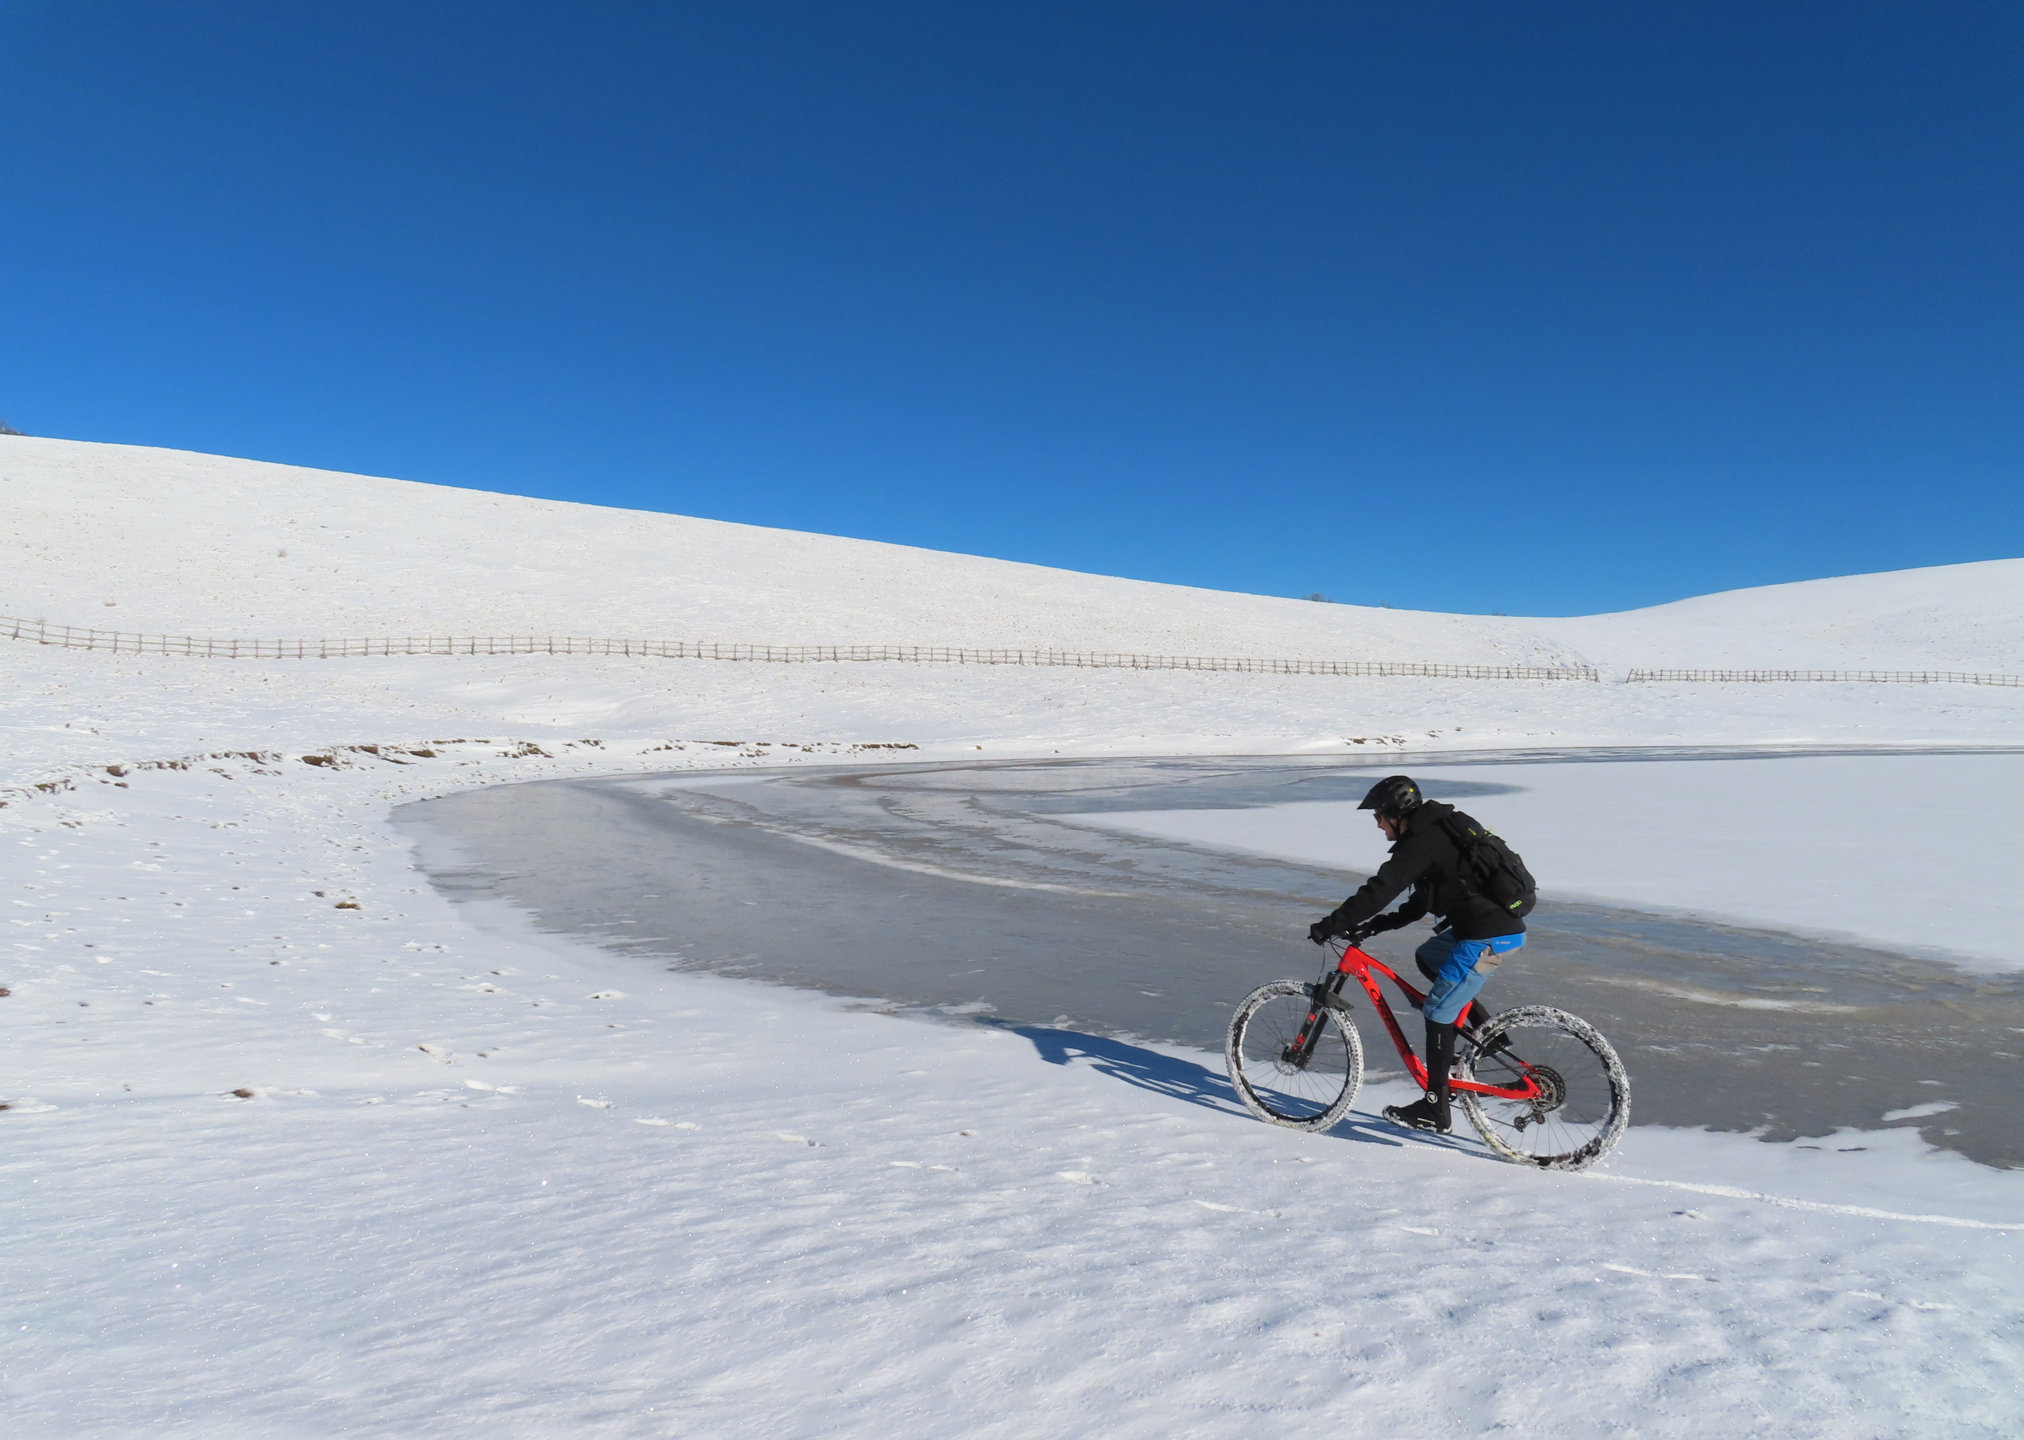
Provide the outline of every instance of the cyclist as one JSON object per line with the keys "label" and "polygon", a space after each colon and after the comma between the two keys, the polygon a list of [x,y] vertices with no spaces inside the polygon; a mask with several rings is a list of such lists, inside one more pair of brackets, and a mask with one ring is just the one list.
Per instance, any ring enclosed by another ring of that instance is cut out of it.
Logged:
{"label": "cyclist", "polygon": [[[1385,1107],[1384,1118],[1409,1127],[1444,1134],[1451,1130],[1451,1104],[1448,1080],[1456,1044],[1456,1022],[1462,1009],[1481,991],[1489,970],[1524,943],[1524,922],[1477,893],[1466,881],[1458,848],[1439,822],[1455,807],[1423,799],[1416,783],[1405,775],[1386,776],[1369,790],[1358,808],[1374,811],[1376,822],[1391,843],[1391,857],[1339,908],[1310,927],[1309,938],[1318,945],[1335,935],[1360,937],[1405,926],[1431,912],[1444,922],[1416,951],[1417,965],[1431,983],[1425,1002],[1427,1088],[1423,1098],[1405,1107]],[[1408,898],[1395,912],[1381,914],[1394,899],[1409,890]]]}

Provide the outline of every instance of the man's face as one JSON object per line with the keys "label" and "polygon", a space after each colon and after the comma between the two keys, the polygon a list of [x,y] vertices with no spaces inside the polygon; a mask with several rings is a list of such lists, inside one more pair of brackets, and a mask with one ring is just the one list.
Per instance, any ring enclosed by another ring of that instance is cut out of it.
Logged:
{"label": "man's face", "polygon": [[1375,816],[1376,822],[1388,840],[1397,841],[1400,834],[1400,825],[1397,819],[1381,814]]}

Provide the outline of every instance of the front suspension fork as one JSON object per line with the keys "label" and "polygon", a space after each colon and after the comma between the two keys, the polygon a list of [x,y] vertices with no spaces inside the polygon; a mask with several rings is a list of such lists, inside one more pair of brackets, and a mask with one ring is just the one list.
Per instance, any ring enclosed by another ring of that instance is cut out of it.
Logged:
{"label": "front suspension fork", "polygon": [[1294,1039],[1283,1049],[1279,1058],[1282,1064],[1304,1071],[1310,1063],[1324,1026],[1323,1017],[1328,1009],[1344,1010],[1348,1008],[1339,996],[1344,978],[1340,972],[1330,972],[1309,988],[1311,1007]]}

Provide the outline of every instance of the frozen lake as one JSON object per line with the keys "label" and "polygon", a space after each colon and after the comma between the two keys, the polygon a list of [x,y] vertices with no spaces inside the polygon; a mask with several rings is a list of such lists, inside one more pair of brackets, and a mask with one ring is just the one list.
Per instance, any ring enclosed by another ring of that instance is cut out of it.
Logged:
{"label": "frozen lake", "polygon": [[[1231,1005],[1264,979],[1316,973],[1321,958],[1303,932],[1362,879],[1355,871],[1117,828],[1135,813],[1234,811],[1354,799],[1398,764],[1274,758],[957,763],[554,781],[497,787],[409,805],[398,812],[435,884],[455,900],[505,902],[547,930],[585,938],[653,964],[768,980],[1018,1028],[1144,1038],[1218,1049]],[[1557,898],[1548,873],[1527,948],[1501,971],[1486,997],[1492,1004],[1553,1003],[1594,1021],[1617,1045],[1632,1073],[1636,1122],[1750,1131],[1785,1140],[1902,1123],[1985,1164],[2024,1165],[2024,1062],[2024,980],[1873,948]],[[1442,756],[1429,794],[1487,810],[1512,789],[1513,766],[1584,766],[1599,756]],[[1425,926],[1374,941],[1373,952],[1405,966]],[[1396,1066],[1374,1020],[1365,1023],[1374,1079]]]}

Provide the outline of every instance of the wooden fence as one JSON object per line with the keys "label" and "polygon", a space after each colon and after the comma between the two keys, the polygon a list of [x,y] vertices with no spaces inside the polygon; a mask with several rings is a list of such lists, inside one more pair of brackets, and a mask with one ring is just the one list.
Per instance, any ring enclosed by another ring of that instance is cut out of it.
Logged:
{"label": "wooden fence", "polygon": [[74,649],[234,660],[325,659],[420,655],[596,655],[773,663],[887,663],[1034,666],[1070,668],[1206,671],[1304,675],[1478,679],[1596,681],[1598,672],[1587,666],[1465,665],[1399,661],[1313,660],[1183,656],[1034,649],[875,645],[844,646],[743,644],[626,638],[556,637],[390,637],[287,640],[229,639],[103,631],[0,616],[0,636]]}
{"label": "wooden fence", "polygon": [[2024,686],[2024,676],[1943,671],[1744,670],[1684,670],[1632,669],[1626,678],[1628,682],[1706,682],[1727,683],[1800,682],[1910,684],[1959,684],[2016,687]]}
{"label": "wooden fence", "polygon": [[[594,655],[771,663],[889,663],[1225,672],[1352,677],[1596,681],[1599,673],[1591,666],[1466,665],[1407,661],[1318,660],[1188,656],[1036,649],[876,645],[780,645],[567,636],[326,638],[289,640],[239,639],[144,634],[91,629],[0,616],[0,637],[73,649],[233,660],[333,659],[417,655]],[[1657,669],[1629,670],[1626,682],[1953,684],[2024,687],[2024,676],[1944,671]]]}

